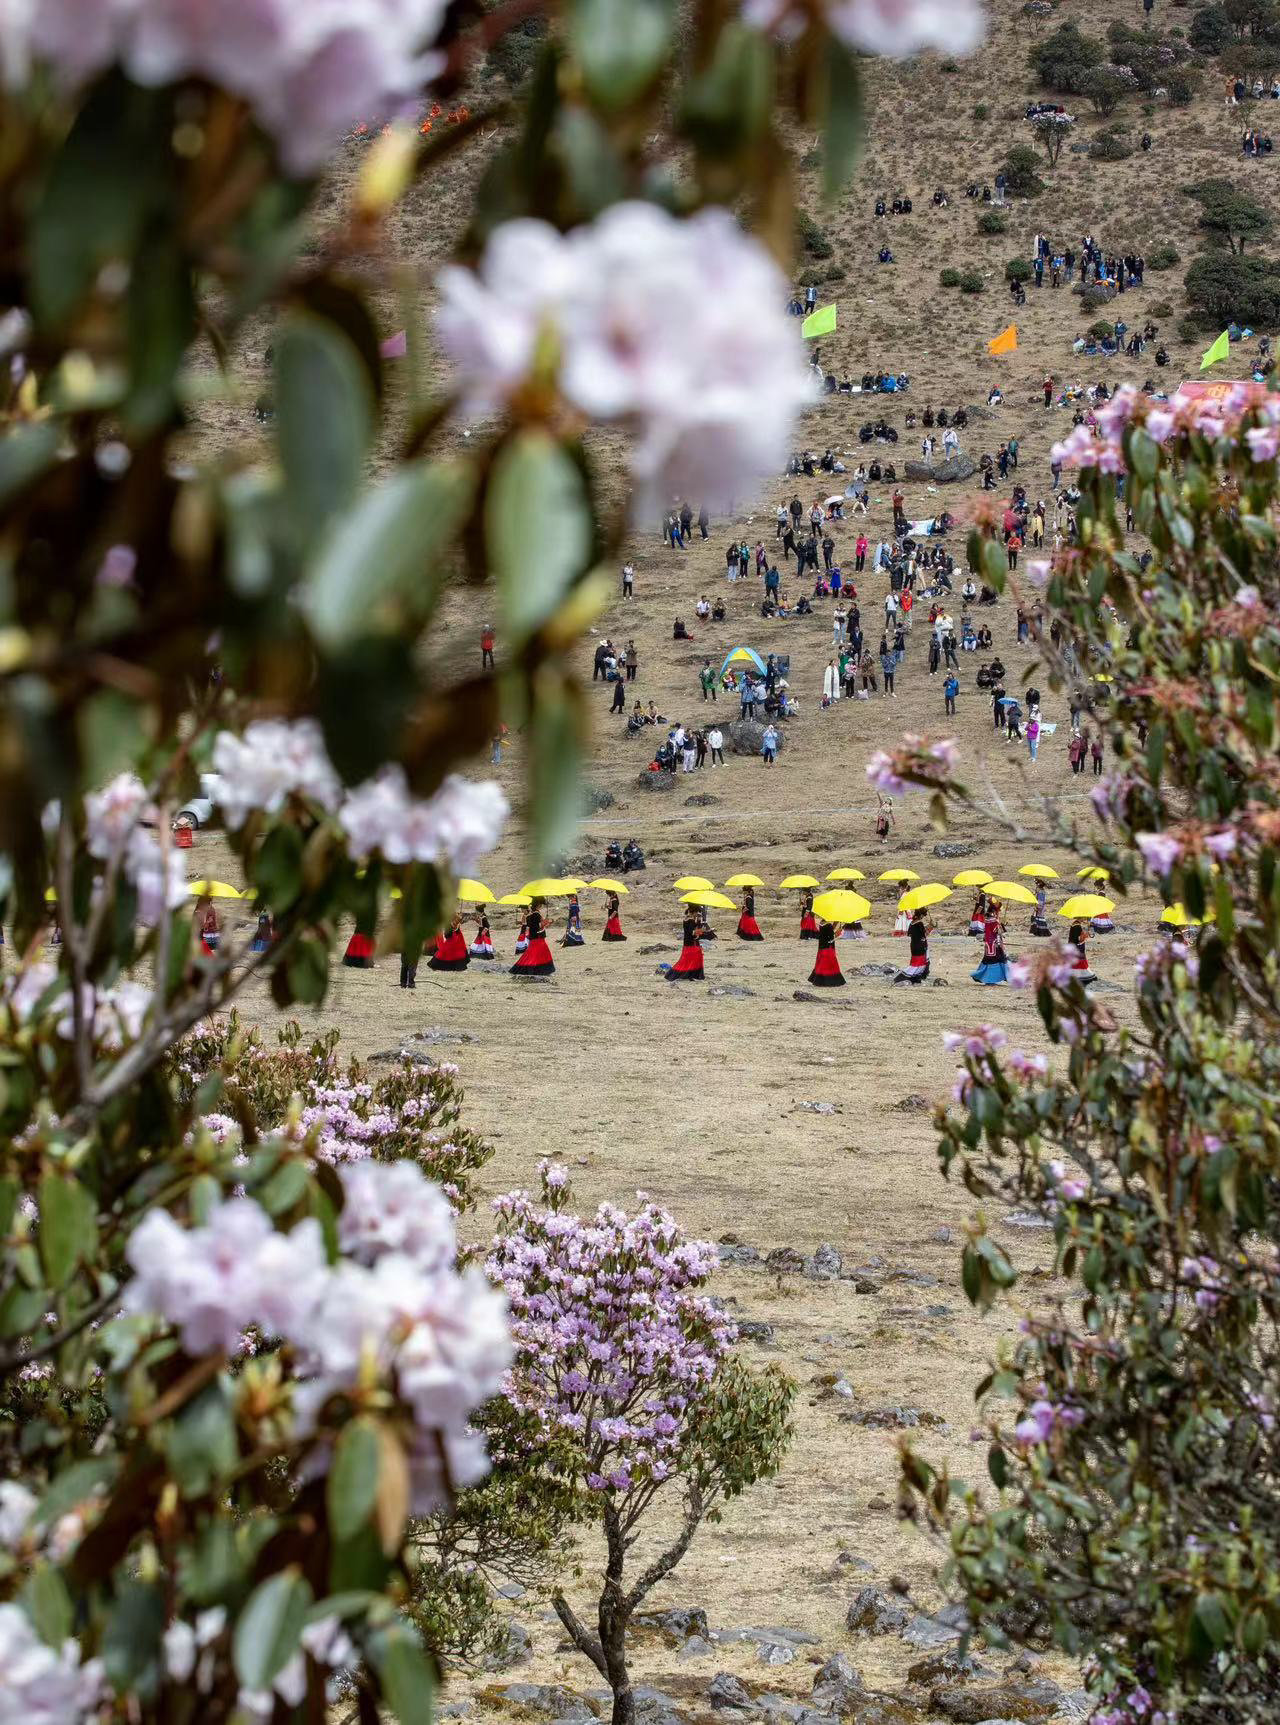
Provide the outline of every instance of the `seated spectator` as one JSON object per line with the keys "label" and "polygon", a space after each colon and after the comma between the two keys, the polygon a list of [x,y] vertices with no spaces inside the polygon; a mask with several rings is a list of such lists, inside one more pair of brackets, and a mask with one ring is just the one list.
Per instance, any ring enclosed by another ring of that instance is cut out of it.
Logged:
{"label": "seated spectator", "polygon": [[684,620],[678,617],[675,620],[673,630],[673,639],[682,640],[686,640],[690,639]]}
{"label": "seated spectator", "polygon": [[713,605],[711,615],[713,621],[724,621],[726,616],[726,607],[722,598],[718,597]]}
{"label": "seated spectator", "polygon": [[711,615],[711,605],[705,594],[699,598],[695,607],[695,612],[699,619],[703,621],[709,620]]}

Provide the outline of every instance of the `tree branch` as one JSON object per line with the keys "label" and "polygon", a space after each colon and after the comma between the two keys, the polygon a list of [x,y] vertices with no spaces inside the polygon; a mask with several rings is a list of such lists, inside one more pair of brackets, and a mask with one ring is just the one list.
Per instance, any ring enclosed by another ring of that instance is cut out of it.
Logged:
{"label": "tree branch", "polygon": [[630,1616],[654,1586],[672,1572],[686,1553],[709,1505],[700,1488],[695,1482],[690,1482],[687,1493],[684,1522],[679,1535],[672,1545],[642,1572],[624,1600],[625,1612]]}
{"label": "tree branch", "polygon": [[579,1652],[589,1659],[603,1677],[608,1680],[608,1668],[600,1641],[587,1631],[561,1592],[557,1590],[552,1596],[552,1603],[559,1619]]}

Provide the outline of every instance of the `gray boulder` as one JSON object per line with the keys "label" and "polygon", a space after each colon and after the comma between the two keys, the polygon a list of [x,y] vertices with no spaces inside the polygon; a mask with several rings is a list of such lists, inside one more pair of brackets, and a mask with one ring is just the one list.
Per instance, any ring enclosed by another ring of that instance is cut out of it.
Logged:
{"label": "gray boulder", "polygon": [[843,1259],[838,1250],[831,1244],[824,1242],[817,1247],[812,1257],[806,1264],[805,1273],[810,1280],[831,1281],[839,1278],[843,1269]]}
{"label": "gray boulder", "polygon": [[945,459],[926,461],[906,461],[905,474],[907,480],[919,483],[946,484],[969,480],[977,471],[977,464],[966,453],[957,452]]}
{"label": "gray boulder", "polygon": [[[756,719],[736,719],[724,727],[730,751],[735,755],[760,756],[766,724]],[[782,753],[785,746],[785,732],[783,727],[775,727],[778,734],[778,754]]]}
{"label": "gray boulder", "polygon": [[911,1616],[909,1608],[903,1601],[874,1586],[865,1586],[855,1594],[847,1612],[846,1627],[856,1634],[876,1635],[901,1632],[906,1628]]}
{"label": "gray boulder", "polygon": [[588,1721],[594,1721],[596,1716],[586,1701],[562,1685],[515,1683],[506,1686],[498,1692],[501,1700],[510,1708],[558,1721],[566,1721],[573,1725],[584,1725]]}
{"label": "gray boulder", "polygon": [[934,856],[940,858],[961,858],[973,855],[977,852],[978,847],[974,842],[961,840],[947,840],[937,842],[933,847]]}
{"label": "gray boulder", "polygon": [[748,1710],[753,1706],[752,1699],[742,1682],[734,1675],[722,1672],[716,1675],[709,1686],[708,1699],[711,1707],[718,1710],[728,1708]]}
{"label": "gray boulder", "polygon": [[677,775],[666,771],[649,772],[645,771],[638,775],[636,782],[639,788],[648,792],[663,793],[675,792]]}
{"label": "gray boulder", "polygon": [[827,1660],[814,1677],[813,1704],[822,1711],[843,1717],[866,1700],[867,1694],[861,1677],[844,1653],[836,1653]]}
{"label": "gray boulder", "polygon": [[682,1607],[659,1613],[638,1613],[635,1619],[636,1625],[657,1629],[673,1643],[680,1644],[694,1636],[709,1638],[710,1630],[705,1609],[694,1607]]}
{"label": "gray boulder", "polygon": [[983,1725],[996,1718],[1025,1722],[1033,1725],[1053,1719],[1060,1712],[1065,1700],[1063,1692],[1047,1680],[1008,1681],[988,1687],[950,1686],[934,1690],[930,1698],[930,1709],[958,1725]]}

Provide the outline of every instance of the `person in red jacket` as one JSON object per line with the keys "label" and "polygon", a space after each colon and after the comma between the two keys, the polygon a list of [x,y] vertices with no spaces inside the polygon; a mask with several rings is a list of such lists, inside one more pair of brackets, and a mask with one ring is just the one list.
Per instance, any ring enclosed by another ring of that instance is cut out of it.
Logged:
{"label": "person in red jacket", "polygon": [[863,571],[866,557],[869,546],[865,534],[860,533],[855,546],[855,570],[859,572]]}
{"label": "person in red jacket", "polygon": [[482,662],[482,668],[494,668],[494,658],[495,634],[492,624],[486,623],[482,626],[481,638]]}

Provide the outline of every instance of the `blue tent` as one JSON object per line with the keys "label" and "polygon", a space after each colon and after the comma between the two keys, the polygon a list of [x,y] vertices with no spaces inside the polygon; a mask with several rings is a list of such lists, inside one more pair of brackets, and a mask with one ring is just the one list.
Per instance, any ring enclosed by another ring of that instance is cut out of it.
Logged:
{"label": "blue tent", "polygon": [[755,650],[748,647],[737,647],[729,652],[722,666],[720,675],[723,676],[733,663],[746,661],[751,663],[758,672],[763,675],[766,669],[765,663],[759,654]]}

